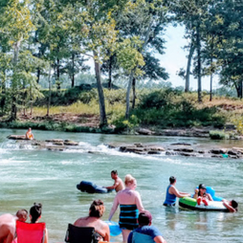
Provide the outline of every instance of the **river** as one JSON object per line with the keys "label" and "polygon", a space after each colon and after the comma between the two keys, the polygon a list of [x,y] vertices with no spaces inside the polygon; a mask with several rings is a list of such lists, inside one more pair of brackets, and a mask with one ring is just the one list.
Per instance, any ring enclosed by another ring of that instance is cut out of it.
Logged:
{"label": "river", "polygon": [[[242,187],[243,177],[243,161],[230,159],[177,157],[163,155],[149,156],[118,152],[107,148],[106,144],[111,142],[167,144],[177,142],[196,143],[203,147],[219,145],[226,146],[243,146],[243,141],[216,142],[205,139],[170,137],[148,136],[123,136],[98,134],[33,131],[36,139],[40,140],[51,139],[69,139],[79,142],[78,148],[62,152],[56,152],[44,150],[35,150],[28,146],[22,146],[20,142],[6,139],[9,134],[24,134],[25,130],[0,129],[0,214],[7,213],[14,213],[21,208],[29,209],[34,202],[42,202],[43,208],[42,221],[46,222],[49,233],[49,243],[64,242],[65,233],[68,223],[72,223],[79,217],[87,215],[90,203],[95,199],[101,199],[105,202],[106,210],[102,220],[107,220],[115,196],[115,192],[107,194],[89,194],[78,191],[75,186],[82,180],[92,181],[99,185],[111,186],[114,182],[110,177],[110,171],[115,169],[119,171],[119,176],[124,179],[125,175],[131,173],[137,180],[137,189],[141,195],[144,207],[153,214],[153,224],[159,228],[168,243],[191,242],[195,243],[208,242],[243,242],[243,232],[241,228],[243,224],[243,208],[242,203],[243,191]],[[167,208],[162,205],[171,174],[177,177],[177,188],[181,191],[193,193],[194,189],[198,184],[203,183],[214,188],[217,195],[227,199],[234,199],[239,202],[239,212],[234,214],[217,212],[200,212],[183,210],[178,208]],[[111,238],[111,241],[122,241],[121,235]],[[118,210],[111,220],[118,221]]]}

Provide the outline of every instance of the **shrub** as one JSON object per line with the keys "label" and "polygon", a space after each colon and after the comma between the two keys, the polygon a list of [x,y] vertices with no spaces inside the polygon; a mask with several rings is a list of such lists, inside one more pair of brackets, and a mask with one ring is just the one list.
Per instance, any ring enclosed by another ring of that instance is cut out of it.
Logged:
{"label": "shrub", "polygon": [[228,139],[229,137],[229,135],[222,131],[210,131],[209,134],[210,138],[216,140]]}

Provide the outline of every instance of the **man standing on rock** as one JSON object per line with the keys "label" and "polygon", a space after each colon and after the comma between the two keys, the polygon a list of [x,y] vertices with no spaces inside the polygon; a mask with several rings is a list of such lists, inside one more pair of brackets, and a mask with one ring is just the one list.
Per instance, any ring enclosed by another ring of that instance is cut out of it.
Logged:
{"label": "man standing on rock", "polygon": [[111,170],[111,177],[114,181],[114,182],[113,186],[105,187],[105,188],[109,190],[113,189],[117,190],[115,191],[117,192],[124,189],[125,188],[124,185],[123,180],[122,182],[121,178],[118,177],[118,173],[117,170],[113,170],[112,172]]}
{"label": "man standing on rock", "polygon": [[176,182],[176,178],[173,176],[172,176],[169,178],[170,184],[167,188],[166,194],[166,198],[163,204],[165,206],[175,206],[177,196],[178,197],[180,198],[185,197],[191,197],[191,194],[187,193],[181,192],[178,191],[175,186]]}

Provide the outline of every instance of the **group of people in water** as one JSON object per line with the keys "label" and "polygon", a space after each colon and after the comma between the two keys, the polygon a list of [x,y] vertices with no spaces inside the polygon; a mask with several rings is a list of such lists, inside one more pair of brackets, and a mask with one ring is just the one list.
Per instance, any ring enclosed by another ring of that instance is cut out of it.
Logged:
{"label": "group of people in water", "polygon": [[[166,243],[166,241],[163,237],[161,232],[156,227],[152,225],[152,216],[150,212],[144,208],[139,192],[135,190],[137,185],[137,182],[135,178],[129,174],[125,176],[125,180],[124,183],[118,175],[118,171],[114,170],[111,173],[111,177],[114,181],[114,185],[106,188],[109,189],[115,189],[117,193],[114,199],[112,207],[109,216],[109,221],[111,220],[119,205],[120,206],[119,225],[122,230],[123,243],[141,243],[145,242]],[[94,227],[96,240],[101,242],[105,241],[110,242],[110,230],[108,224],[101,219],[105,211],[105,206],[102,200],[98,199],[93,201],[90,206],[88,216],[77,219],[73,224],[78,227]],[[198,204],[204,203],[206,206],[213,200],[210,194],[206,193],[206,188],[204,184],[200,184],[198,188],[196,188],[193,196],[188,193],[178,191],[175,186],[176,182],[176,178],[172,176],[169,179],[170,183],[166,192],[166,196],[163,206],[175,206],[176,198],[189,197],[194,197],[197,201]],[[0,215],[0,243],[15,243],[14,241],[16,237],[16,220],[24,222],[27,220],[28,212],[24,209],[17,211],[16,216],[9,214]],[[42,205],[35,203],[29,210],[30,223],[36,223],[40,219],[42,212]],[[238,203],[233,200],[231,201],[223,200],[223,203],[230,212],[237,212]],[[46,228],[44,243],[48,243],[48,233]]]}
{"label": "group of people in water", "polygon": [[[193,196],[192,195],[188,193],[180,192],[177,190],[175,186],[176,182],[176,178],[173,176],[172,175],[169,179],[170,183],[168,187],[167,188],[166,194],[166,198],[163,205],[166,206],[175,206],[177,196],[179,198],[188,197],[192,197],[197,200],[197,204],[200,205],[202,204],[200,203],[204,203],[205,207],[209,205],[209,201],[213,201],[213,200],[212,196],[208,193],[206,193],[206,186],[203,184],[199,184],[198,188],[195,189],[195,192]],[[234,200],[229,201],[224,199],[222,201],[224,206],[228,209],[229,212],[236,212],[238,209],[238,203]]]}

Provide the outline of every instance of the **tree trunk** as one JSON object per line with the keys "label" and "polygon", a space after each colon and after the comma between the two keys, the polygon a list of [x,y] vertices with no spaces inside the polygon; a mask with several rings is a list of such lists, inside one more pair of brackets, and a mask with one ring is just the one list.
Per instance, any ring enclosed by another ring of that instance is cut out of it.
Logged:
{"label": "tree trunk", "polygon": [[[103,89],[101,81],[100,65],[99,61],[94,59],[95,71],[97,86],[99,98],[99,102],[100,116],[100,125],[101,129],[102,127],[107,125],[107,121],[105,107],[105,103]],[[98,55],[97,54],[94,50],[94,57]]]}
{"label": "tree trunk", "polygon": [[132,99],[132,109],[136,108],[135,107],[136,97],[136,79],[134,78],[133,77],[132,88],[133,93],[131,94],[133,94]]}
{"label": "tree trunk", "polygon": [[197,68],[198,70],[197,69],[198,87],[198,102],[200,103],[202,102],[201,91],[201,50],[200,33],[200,17],[198,20],[196,31],[197,31],[196,35],[197,49]]}
{"label": "tree trunk", "polygon": [[187,63],[186,75],[185,80],[185,92],[189,92],[190,86],[190,71],[192,58],[195,48],[194,44],[193,43],[193,35],[192,33],[191,42],[188,58]]}
{"label": "tree trunk", "polygon": [[1,105],[2,113],[3,114],[4,114],[4,110],[6,102],[6,87],[5,80],[6,78],[4,73],[4,78],[2,80],[2,86],[1,84],[2,90],[2,96],[0,104]]}
{"label": "tree trunk", "polygon": [[130,75],[127,89],[126,98],[126,109],[125,118],[128,119],[129,119],[130,102],[130,93],[132,85],[134,75],[134,71],[132,71]]}
{"label": "tree trunk", "polygon": [[49,117],[49,114],[51,102],[51,67],[50,65],[48,78],[49,88],[49,94],[47,106],[47,112],[46,116]]}
{"label": "tree trunk", "polygon": [[[17,97],[16,99],[17,93],[17,85],[16,80],[13,80],[12,83],[12,100],[10,120],[16,120],[17,118]],[[14,68],[13,72],[17,72],[16,71],[15,67],[16,68],[18,60],[19,50],[21,42],[22,41],[17,41],[14,46],[14,55],[13,60]]]}
{"label": "tree trunk", "polygon": [[242,98],[243,94],[242,91],[243,86],[242,88],[243,84],[242,86],[242,81],[239,81],[239,87],[238,85],[239,89],[239,93],[238,96],[241,100]]}
{"label": "tree trunk", "polygon": [[213,97],[212,89],[213,77],[213,73],[211,73],[210,78],[210,101],[212,101],[212,95]]}
{"label": "tree trunk", "polygon": [[58,57],[57,62],[57,90],[60,90],[61,89],[60,80],[60,61]]}
{"label": "tree trunk", "polygon": [[37,71],[37,82],[36,80],[37,84],[39,84],[41,72],[40,68],[38,68]]}
{"label": "tree trunk", "polygon": [[76,54],[72,53],[72,66],[71,81],[71,86],[73,89],[75,82],[75,76],[74,72],[75,62],[75,55]]}
{"label": "tree trunk", "polygon": [[111,89],[112,87],[112,57],[110,57],[109,60],[109,74],[108,85],[108,89]]}

